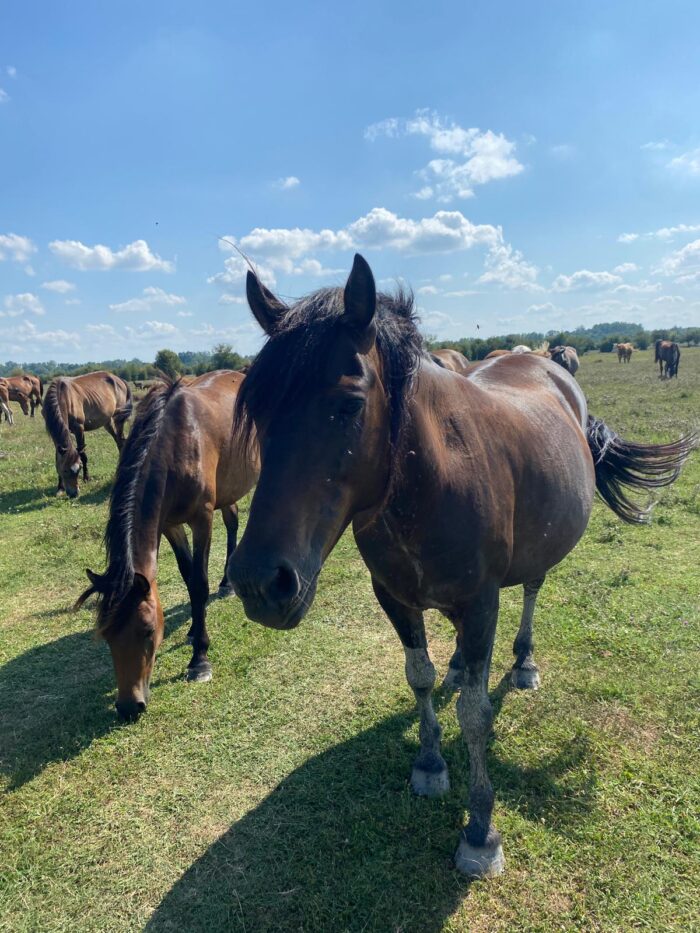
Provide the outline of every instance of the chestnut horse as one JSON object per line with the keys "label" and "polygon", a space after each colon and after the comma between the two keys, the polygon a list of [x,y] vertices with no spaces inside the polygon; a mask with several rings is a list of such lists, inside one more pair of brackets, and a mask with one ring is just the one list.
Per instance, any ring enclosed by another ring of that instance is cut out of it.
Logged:
{"label": "chestnut horse", "polygon": [[3,381],[7,388],[9,401],[14,401],[18,403],[25,417],[30,414],[30,406],[33,417],[35,406],[35,402],[32,396],[32,385],[29,379],[24,376],[15,376],[11,377],[2,377]]}
{"label": "chestnut horse", "polygon": [[0,413],[4,414],[4,418],[11,426],[13,423],[13,417],[12,412],[9,406],[9,387],[6,380],[2,377],[0,377]]}
{"label": "chestnut horse", "polygon": [[469,371],[471,365],[467,357],[460,352],[449,348],[439,349],[430,352],[430,356],[439,366],[457,373],[463,374]]}
{"label": "chestnut horse", "polygon": [[678,376],[678,370],[680,358],[680,348],[678,343],[667,340],[658,339],[655,343],[655,363],[659,362],[660,377],[672,378]]}
{"label": "chestnut horse", "polygon": [[632,354],[634,350],[633,344],[628,342],[629,343],[619,343],[615,345],[618,357],[618,362],[630,363]]}
{"label": "chestnut horse", "polygon": [[[98,593],[97,629],[110,646],[118,686],[116,708],[121,719],[134,720],[145,710],[156,652],[163,638],[164,621],[156,580],[160,540],[163,533],[173,549],[180,572],[189,592],[192,612],[191,640],[194,651],[186,673],[189,681],[211,680],[212,668],[206,653],[210,642],[206,627],[206,604],[209,594],[208,567],[214,509],[221,510],[227,533],[227,562],[236,547],[238,520],[237,501],[251,489],[257,478],[257,454],[248,455],[232,436],[231,429],[236,398],[244,376],[234,371],[215,371],[187,383],[163,381],[154,386],[143,401],[121,455],[111,496],[106,532],[107,568],[103,575],[87,571],[91,586],[78,598],[77,607],[93,593]],[[225,573],[220,585],[220,596],[231,591]],[[184,525],[191,527],[193,546],[191,553]]]}
{"label": "chestnut horse", "polygon": [[588,418],[585,394],[565,369],[533,353],[509,355],[480,364],[463,377],[437,366],[425,352],[414,319],[412,298],[400,291],[395,295],[376,294],[372,271],[358,254],[345,288],[326,288],[287,307],[249,271],[247,282],[248,302],[269,337],[247,375],[236,410],[239,430],[260,440],[261,472],[245,533],[229,565],[229,576],[249,618],[276,629],[294,629],[311,607],[322,565],[351,521],[358,547],[371,575],[374,591],[404,645],[407,677],[420,711],[420,752],[410,779],[415,793],[433,796],[449,789],[447,767],[440,753],[440,729],[430,700],[436,674],[428,653],[422,612],[435,607],[456,627],[458,647],[450,663],[449,681],[462,683],[456,710],[470,755],[470,818],[456,853],[457,868],[472,877],[498,874],[504,865],[500,836],[491,823],[494,795],[487,771],[486,747],[492,720],[488,681],[501,587],[523,585],[525,597],[512,677],[516,687],[535,687],[539,679],[531,640],[535,600],[547,572],[572,550],[587,526],[596,488],[610,507],[627,522],[643,522],[647,512],[628,498],[624,486],[651,489],[671,483],[696,442],[691,436],[661,447],[624,442],[601,421]]}
{"label": "chestnut horse", "polygon": [[[109,372],[100,371],[74,377],[58,377],[53,380],[46,393],[43,410],[46,428],[55,445],[58,482],[57,494],[64,490],[71,499],[79,495],[78,477],[82,463],[84,482],[89,480],[88,460],[85,448],[85,432],[103,427],[114,439],[120,451],[123,445],[125,422],[131,417],[133,405],[130,387],[119,377]],[[75,445],[70,437],[71,432],[75,438]]]}

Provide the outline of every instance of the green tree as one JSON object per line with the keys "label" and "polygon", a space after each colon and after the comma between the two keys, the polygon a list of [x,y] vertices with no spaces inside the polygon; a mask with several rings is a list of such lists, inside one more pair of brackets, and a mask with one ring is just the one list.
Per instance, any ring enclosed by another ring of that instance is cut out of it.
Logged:
{"label": "green tree", "polygon": [[172,379],[177,378],[183,371],[183,366],[178,356],[174,351],[167,349],[163,349],[157,352],[155,360],[155,367],[160,370],[166,375]]}
{"label": "green tree", "polygon": [[233,349],[229,344],[222,343],[217,345],[212,349],[211,362],[211,368],[216,370],[221,369],[239,369],[244,363],[244,359],[237,353]]}

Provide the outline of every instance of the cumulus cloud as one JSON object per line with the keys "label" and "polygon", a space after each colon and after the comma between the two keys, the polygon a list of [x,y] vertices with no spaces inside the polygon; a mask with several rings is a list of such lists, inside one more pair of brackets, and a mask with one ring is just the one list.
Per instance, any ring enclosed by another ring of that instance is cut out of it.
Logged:
{"label": "cumulus cloud", "polygon": [[299,178],[293,175],[291,176],[282,177],[273,182],[273,187],[279,190],[289,190],[299,186],[301,183]]}
{"label": "cumulus cloud", "polygon": [[700,175],[700,148],[696,148],[680,155],[670,160],[668,167],[672,169],[692,176],[696,176]]}
{"label": "cumulus cloud", "polygon": [[76,332],[71,332],[61,329],[50,331],[40,331],[33,322],[27,320],[11,328],[0,329],[0,336],[4,345],[9,352],[24,349],[24,345],[30,343],[32,347],[47,345],[51,349],[66,347],[80,348],[80,335]]}
{"label": "cumulus cloud", "polygon": [[75,290],[76,286],[72,283],[64,280],[53,280],[42,283],[41,288],[53,292],[60,294],[65,294]]}
{"label": "cumulus cloud", "polygon": [[110,310],[117,313],[136,312],[142,312],[149,313],[156,307],[184,305],[186,301],[185,297],[165,292],[162,288],[150,286],[143,289],[142,297],[133,298],[123,302],[108,305]]}
{"label": "cumulus cloud", "polygon": [[636,284],[628,284],[626,283],[619,285],[612,289],[613,293],[622,294],[650,294],[660,291],[662,287],[660,283],[651,283],[647,281],[643,281]]}
{"label": "cumulus cloud", "polygon": [[225,293],[219,297],[218,303],[222,305],[241,304],[246,304],[246,299],[242,296]]}
{"label": "cumulus cloud", "polygon": [[618,236],[618,242],[625,243],[627,244],[633,242],[638,239],[640,235],[637,233],[623,233]]}
{"label": "cumulus cloud", "polygon": [[32,293],[22,293],[18,294],[5,296],[4,301],[4,311],[0,311],[0,316],[15,317],[29,313],[39,316],[44,315],[45,310],[38,297]]}
{"label": "cumulus cloud", "polygon": [[436,295],[439,291],[437,287],[433,285],[425,285],[417,289],[417,294],[422,295]]}
{"label": "cumulus cloud", "polygon": [[159,339],[162,337],[173,337],[179,335],[179,329],[172,324],[155,320],[142,322],[137,328],[126,326],[125,331],[130,338]]}
{"label": "cumulus cloud", "polygon": [[505,287],[515,289],[539,290],[542,288],[536,282],[538,271],[537,267],[526,261],[520,251],[514,249],[508,243],[501,243],[492,247],[486,258],[486,270],[477,281],[482,284],[495,283]]}
{"label": "cumulus cloud", "polygon": [[193,312],[189,311],[178,311],[176,316],[182,318],[188,318],[193,316]]}
{"label": "cumulus cloud", "polygon": [[662,151],[671,148],[671,144],[668,140],[664,139],[659,141],[651,141],[644,144],[639,147],[643,150]]}
{"label": "cumulus cloud", "polygon": [[87,324],[86,329],[88,332],[98,337],[121,340],[122,338],[112,325],[100,323],[101,324]]}
{"label": "cumulus cloud", "polygon": [[[224,262],[224,270],[206,279],[209,284],[215,284],[225,289],[235,286],[241,286],[245,280],[249,267],[247,263],[239,254],[228,257]],[[275,273],[269,265],[255,262],[255,268],[258,276],[268,287],[273,288],[277,285]]]}
{"label": "cumulus cloud", "polygon": [[654,270],[655,274],[666,276],[682,276],[686,282],[688,276],[694,276],[700,272],[700,239],[696,239],[682,248],[671,253],[662,260],[658,268]]}
{"label": "cumulus cloud", "polygon": [[596,272],[584,269],[576,272],[570,276],[560,275],[554,280],[552,287],[554,291],[563,292],[583,290],[595,290],[607,288],[621,284],[622,280],[620,276],[607,271]]}
{"label": "cumulus cloud", "polygon": [[0,88],[0,105],[4,103],[7,103],[10,99],[10,97],[4,89]]}
{"label": "cumulus cloud", "polygon": [[107,271],[114,269],[121,269],[135,271],[146,271],[173,272],[175,267],[173,262],[161,259],[158,255],[153,253],[145,240],[137,240],[115,251],[104,245],[87,246],[77,240],[54,240],[49,245],[50,250],[61,260],[69,265],[84,271],[91,270]]}
{"label": "cumulus cloud", "polygon": [[632,262],[626,262],[614,267],[613,272],[616,274],[622,275],[634,272],[639,271],[639,266]]}
{"label": "cumulus cloud", "polygon": [[516,144],[502,135],[489,130],[483,131],[477,128],[464,128],[452,121],[445,120],[434,112],[420,110],[410,119],[391,118],[371,125],[365,130],[365,137],[372,142],[379,137],[422,136],[426,138],[431,149],[443,157],[434,159],[417,173],[424,185],[413,195],[422,201],[434,197],[442,203],[448,203],[455,198],[468,198],[474,196],[474,187],[496,180],[516,175],[523,171],[523,166],[515,156]]}
{"label": "cumulus cloud", "polygon": [[0,234],[0,261],[9,259],[16,262],[23,263],[28,261],[31,255],[37,251],[35,246],[29,238],[12,233]]}
{"label": "cumulus cloud", "polygon": [[629,243],[641,238],[650,239],[659,239],[664,241],[668,241],[679,235],[693,234],[700,231],[700,224],[680,224],[673,226],[660,228],[643,234],[637,233],[629,233],[621,234],[618,238],[618,242]]}

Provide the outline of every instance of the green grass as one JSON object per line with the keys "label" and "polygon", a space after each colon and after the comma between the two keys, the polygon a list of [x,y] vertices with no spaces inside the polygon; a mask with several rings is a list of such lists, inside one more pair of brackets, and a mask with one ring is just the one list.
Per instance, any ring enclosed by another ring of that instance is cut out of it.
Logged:
{"label": "green grass", "polygon": [[[508,871],[492,883],[469,884],[450,865],[467,799],[468,759],[456,725],[453,699],[438,702],[453,790],[440,802],[413,798],[406,783],[417,746],[417,728],[400,645],[372,596],[368,575],[348,534],[328,561],[310,617],[293,633],[274,633],[248,622],[235,598],[213,603],[209,612],[215,679],[207,685],[186,684],[188,602],[169,549],[163,548],[159,581],[168,622],[147,714],[135,725],[119,726],[113,713],[114,686],[108,649],[93,637],[91,612],[68,609],[85,584],[84,567],[102,568],[101,538],[116,448],[104,432],[87,435],[94,479],[78,502],[54,499],[53,451],[41,425],[17,415],[15,428],[0,428],[0,593],[0,776],[6,793],[0,811],[0,929],[16,931],[186,930],[297,931],[687,930],[700,928],[700,768],[697,745],[700,726],[700,456],[696,456],[677,485],[662,496],[650,527],[626,528],[598,502],[590,527],[577,549],[550,575],[540,597],[534,630],[544,686],[534,695],[507,692],[502,685],[519,616],[520,592],[505,591],[491,681],[497,715],[489,765],[497,795],[495,822],[503,835]],[[648,353],[637,353],[628,367],[607,354],[586,356],[579,375],[594,412],[630,439],[669,439],[696,422],[700,413],[700,351],[683,351],[679,381],[659,382]],[[435,613],[427,614],[433,656],[443,671],[452,649],[450,625]],[[217,521],[210,576],[217,583],[224,556],[223,525]]]}

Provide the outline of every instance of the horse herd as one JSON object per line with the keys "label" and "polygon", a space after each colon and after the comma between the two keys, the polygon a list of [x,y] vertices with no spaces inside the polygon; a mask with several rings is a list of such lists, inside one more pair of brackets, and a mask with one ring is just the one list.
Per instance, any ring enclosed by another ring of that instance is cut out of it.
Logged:
{"label": "horse herd", "polygon": [[[471,878],[497,875],[505,866],[500,836],[492,823],[494,793],[488,775],[486,745],[492,721],[488,684],[501,587],[523,586],[524,600],[510,680],[517,689],[536,689],[541,681],[533,653],[533,614],[546,574],[577,544],[589,521],[595,490],[622,521],[645,522],[649,509],[630,498],[629,489],[649,491],[671,484],[699,440],[692,433],[662,446],[627,442],[587,411],[585,395],[555,351],[503,353],[473,365],[455,351],[426,352],[417,327],[410,293],[378,294],[369,264],[357,254],[345,288],[324,288],[288,306],[270,292],[251,270],[247,277],[248,304],[268,338],[246,375],[222,370],[192,379],[160,380],[140,403],[128,438],[122,432],[134,406],[127,385],[109,372],[53,381],[44,400],[45,425],[55,444],[59,487],[75,497],[81,468],[88,478],[83,432],[103,425],[121,448],[105,533],[107,561],[104,573],[88,571],[89,585],[75,605],[97,596],[97,629],[111,649],[117,680],[117,710],[121,719],[134,720],[146,709],[155,658],[165,629],[157,582],[160,537],[169,541],[192,603],[190,681],[212,678],[207,628],[208,562],[214,511],[221,510],[227,533],[227,555],[219,592],[237,594],[249,619],[285,631],[298,626],[313,602],[323,563],[350,524],[375,593],[403,645],[407,680],[414,693],[420,718],[420,751],[412,769],[411,786],[418,795],[439,796],[449,789],[448,768],[440,750],[441,732],[431,701],[437,674],[429,656],[423,611],[438,608],[453,624],[457,640],[444,683],[459,692],[457,714],[470,756],[469,822],[460,837],[454,863]],[[237,547],[237,502],[254,489],[246,531]],[[183,528],[191,527],[192,547]]]}

